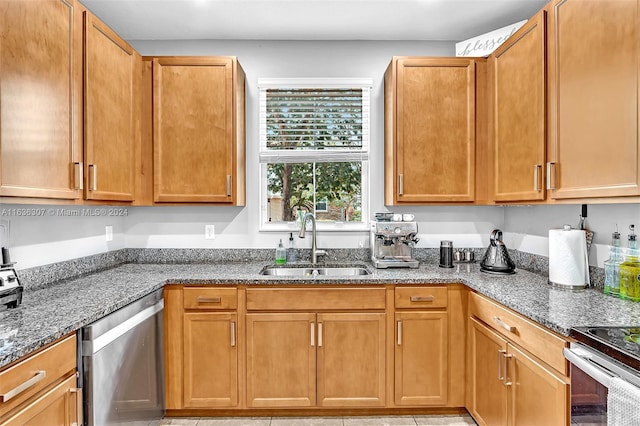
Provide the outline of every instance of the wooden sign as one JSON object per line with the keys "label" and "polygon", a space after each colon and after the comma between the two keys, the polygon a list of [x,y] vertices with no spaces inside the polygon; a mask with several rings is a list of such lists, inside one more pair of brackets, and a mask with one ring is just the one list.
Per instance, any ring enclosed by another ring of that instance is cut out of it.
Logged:
{"label": "wooden sign", "polygon": [[456,56],[461,57],[482,57],[490,55],[493,51],[520,28],[528,20],[524,20],[484,34],[467,40],[456,43]]}

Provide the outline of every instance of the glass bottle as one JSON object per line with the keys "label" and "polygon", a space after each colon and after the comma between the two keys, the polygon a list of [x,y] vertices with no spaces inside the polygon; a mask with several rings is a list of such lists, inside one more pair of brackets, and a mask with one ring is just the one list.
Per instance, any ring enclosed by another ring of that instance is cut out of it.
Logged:
{"label": "glass bottle", "polygon": [[620,298],[636,301],[640,301],[640,259],[636,236],[634,232],[634,225],[630,225],[631,232],[628,238],[628,247],[624,262],[620,264]]}
{"label": "glass bottle", "polygon": [[620,233],[616,231],[612,235],[612,241],[609,259],[605,260],[604,265],[605,276],[604,287],[604,293],[616,296],[619,296],[620,282],[620,275],[619,266],[624,261],[623,257],[620,237]]}
{"label": "glass bottle", "polygon": [[281,238],[278,245],[276,249],[276,251],[275,264],[279,265],[286,264],[286,251],[283,245],[282,240]]}

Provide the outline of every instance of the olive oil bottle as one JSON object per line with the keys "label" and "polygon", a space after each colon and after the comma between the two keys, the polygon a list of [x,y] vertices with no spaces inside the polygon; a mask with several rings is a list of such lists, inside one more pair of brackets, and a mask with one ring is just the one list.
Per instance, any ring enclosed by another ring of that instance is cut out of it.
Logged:
{"label": "olive oil bottle", "polygon": [[604,293],[619,297],[620,281],[620,272],[619,268],[624,259],[621,246],[620,233],[616,230],[612,235],[612,241],[609,258],[604,263],[605,278],[604,285]]}
{"label": "olive oil bottle", "polygon": [[634,225],[630,225],[631,232],[628,237],[628,247],[624,262],[620,264],[620,298],[636,301],[640,301],[640,253],[638,249],[637,239],[634,230]]}

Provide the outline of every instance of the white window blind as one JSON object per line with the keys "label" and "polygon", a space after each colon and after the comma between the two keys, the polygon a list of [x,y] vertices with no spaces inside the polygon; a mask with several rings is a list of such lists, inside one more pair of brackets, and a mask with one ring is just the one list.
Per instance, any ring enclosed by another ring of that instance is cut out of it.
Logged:
{"label": "white window blind", "polygon": [[261,162],[281,161],[287,159],[294,161],[360,161],[368,159],[369,147],[370,94],[371,80],[359,79],[320,80],[297,79],[293,80],[259,80],[260,100],[260,130]]}
{"label": "white window blind", "polygon": [[311,211],[317,215],[319,229],[332,230],[365,229],[369,217],[368,208],[370,125],[370,92],[372,85],[372,79],[259,79],[259,127],[261,175],[261,230],[289,229],[295,225],[295,217],[302,211]]}

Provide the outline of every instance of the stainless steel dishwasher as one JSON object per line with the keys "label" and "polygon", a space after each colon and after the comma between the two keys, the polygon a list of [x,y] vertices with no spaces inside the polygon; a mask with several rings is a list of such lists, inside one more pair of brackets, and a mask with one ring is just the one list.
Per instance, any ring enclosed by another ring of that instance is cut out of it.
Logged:
{"label": "stainless steel dishwasher", "polygon": [[124,425],[136,422],[159,420],[164,414],[163,311],[164,307],[163,294],[160,289],[81,329],[80,334],[81,379],[84,392],[84,408],[86,424],[90,426]]}

